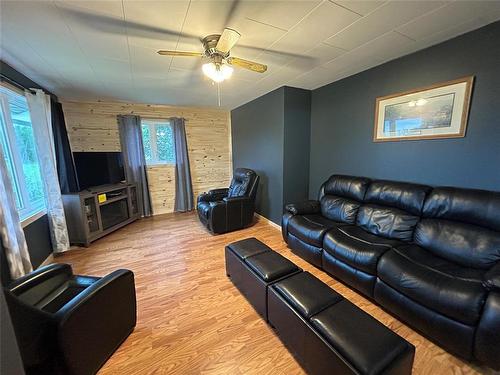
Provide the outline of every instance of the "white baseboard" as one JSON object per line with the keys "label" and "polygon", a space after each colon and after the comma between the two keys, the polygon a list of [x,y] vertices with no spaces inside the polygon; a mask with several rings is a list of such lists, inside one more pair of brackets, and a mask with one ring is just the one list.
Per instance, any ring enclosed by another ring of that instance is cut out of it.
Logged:
{"label": "white baseboard", "polygon": [[257,213],[254,214],[259,218],[259,220],[265,221],[268,224],[272,226],[281,231],[281,226],[277,224],[265,217]]}

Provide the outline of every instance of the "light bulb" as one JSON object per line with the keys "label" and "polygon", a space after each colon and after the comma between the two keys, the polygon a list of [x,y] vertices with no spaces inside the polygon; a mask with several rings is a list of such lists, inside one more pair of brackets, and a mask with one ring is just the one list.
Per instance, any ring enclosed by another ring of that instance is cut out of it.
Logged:
{"label": "light bulb", "polygon": [[218,83],[230,78],[233,72],[233,68],[226,64],[216,64],[212,62],[208,63],[202,65],[202,70],[205,75],[214,81]]}

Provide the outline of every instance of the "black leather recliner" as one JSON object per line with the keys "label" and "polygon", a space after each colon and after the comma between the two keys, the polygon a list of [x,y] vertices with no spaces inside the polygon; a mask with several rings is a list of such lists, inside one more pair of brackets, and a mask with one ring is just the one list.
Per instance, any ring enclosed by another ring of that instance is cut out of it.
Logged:
{"label": "black leather recliner", "polygon": [[363,293],[450,351],[466,359],[476,359],[495,369],[500,369],[500,192],[444,187],[435,187],[390,181],[373,181],[365,178],[334,175],[322,185],[318,200],[287,205],[282,221],[283,236],[289,247],[300,256]]}
{"label": "black leather recliner", "polygon": [[102,278],[74,275],[69,264],[53,264],[48,266],[42,267],[4,287],[4,291],[26,373],[39,375],[48,374],[60,374],[83,375],[95,374],[133,330],[136,324],[136,298],[133,272],[126,270],[118,270]]}
{"label": "black leather recliner", "polygon": [[252,170],[243,168],[239,168],[234,171],[234,175],[231,184],[229,188],[215,189],[208,192],[200,194],[197,201],[197,208],[199,219],[207,228],[211,233],[224,233],[244,228],[248,226],[252,223],[255,209],[255,200],[257,192],[259,180],[259,176]]}

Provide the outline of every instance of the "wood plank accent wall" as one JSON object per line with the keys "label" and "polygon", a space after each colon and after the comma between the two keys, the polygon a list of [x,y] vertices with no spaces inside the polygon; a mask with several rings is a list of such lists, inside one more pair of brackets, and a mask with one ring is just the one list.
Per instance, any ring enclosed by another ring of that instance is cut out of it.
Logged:
{"label": "wood plank accent wall", "polygon": [[[135,114],[145,118],[166,119],[172,117],[182,117],[186,119],[186,129],[193,187],[195,198],[199,193],[214,188],[225,187],[229,185],[232,173],[232,159],[230,141],[230,116],[228,111],[215,109],[205,108],[109,102],[79,102],[63,100],[62,104],[71,147],[73,152],[84,151],[121,151],[116,115],[121,114]],[[154,215],[173,211],[175,188],[175,169],[171,164],[162,166],[149,166],[147,170],[153,206]]]}

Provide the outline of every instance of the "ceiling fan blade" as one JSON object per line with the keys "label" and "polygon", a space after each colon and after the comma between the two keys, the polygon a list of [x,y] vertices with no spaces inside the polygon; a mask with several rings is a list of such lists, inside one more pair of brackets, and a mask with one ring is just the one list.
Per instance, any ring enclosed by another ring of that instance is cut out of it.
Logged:
{"label": "ceiling fan blade", "polygon": [[161,55],[175,56],[194,57],[203,57],[204,55],[204,53],[198,52],[188,52],[182,51],[164,50],[160,50],[156,52]]}
{"label": "ceiling fan blade", "polygon": [[235,57],[229,57],[227,60],[229,64],[233,65],[259,73],[263,73],[267,71],[267,65],[266,65],[251,61]]}
{"label": "ceiling fan blade", "polygon": [[225,28],[217,43],[216,48],[219,52],[225,53],[229,52],[232,47],[236,44],[239,39],[241,35],[241,34],[234,30],[229,28]]}

